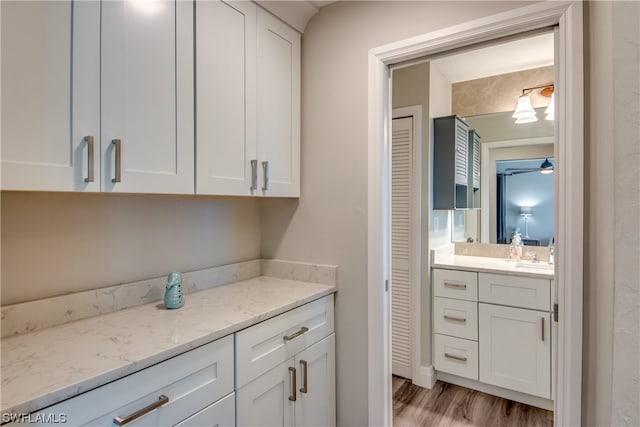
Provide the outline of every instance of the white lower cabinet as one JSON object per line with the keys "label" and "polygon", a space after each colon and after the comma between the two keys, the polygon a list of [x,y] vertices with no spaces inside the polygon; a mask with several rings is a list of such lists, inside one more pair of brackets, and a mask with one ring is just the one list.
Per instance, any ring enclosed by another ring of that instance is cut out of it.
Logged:
{"label": "white lower cabinet", "polygon": [[480,381],[545,398],[551,398],[551,333],[551,321],[550,314],[546,312],[479,303],[479,339]]}
{"label": "white lower cabinet", "polygon": [[176,425],[178,427],[201,427],[205,426],[218,427],[230,427],[235,426],[235,401],[236,397],[234,392],[197,413],[188,418]]}

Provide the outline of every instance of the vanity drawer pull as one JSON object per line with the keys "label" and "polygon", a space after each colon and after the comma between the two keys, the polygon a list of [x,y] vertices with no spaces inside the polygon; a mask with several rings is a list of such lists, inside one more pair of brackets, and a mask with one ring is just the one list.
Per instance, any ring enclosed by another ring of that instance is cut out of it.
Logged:
{"label": "vanity drawer pull", "polygon": [[122,426],[150,412],[169,402],[169,397],[163,394],[159,396],[157,401],[129,415],[123,418],[117,415],[114,419],[114,423],[118,425],[118,426]]}
{"label": "vanity drawer pull", "polygon": [[465,289],[467,288],[467,284],[456,283],[448,282],[444,282],[444,287],[458,289]]}
{"label": "vanity drawer pull", "polygon": [[300,330],[290,335],[282,337],[285,342],[290,341],[303,334],[309,331],[309,328],[308,328],[304,326],[300,328]]}
{"label": "vanity drawer pull", "polygon": [[447,353],[445,353],[444,355],[446,359],[447,358],[463,362],[467,362],[467,358],[465,357],[458,356]]}
{"label": "vanity drawer pull", "polygon": [[444,315],[444,319],[448,320],[453,321],[464,323],[466,323],[466,318],[455,317],[446,315]]}

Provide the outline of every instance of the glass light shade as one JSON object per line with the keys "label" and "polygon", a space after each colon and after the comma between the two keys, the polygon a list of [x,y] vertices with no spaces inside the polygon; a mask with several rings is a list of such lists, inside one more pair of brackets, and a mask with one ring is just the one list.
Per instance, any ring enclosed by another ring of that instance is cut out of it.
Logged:
{"label": "glass light shade", "polygon": [[520,215],[531,215],[532,213],[532,207],[530,206],[520,206]]}
{"label": "glass light shade", "polygon": [[554,98],[554,94],[552,93],[550,102],[548,106],[545,111],[546,116],[546,120],[554,120],[555,118],[555,109]]}
{"label": "glass light shade", "polygon": [[540,169],[540,173],[545,174],[549,174],[553,173],[554,168],[552,163],[547,159],[545,159],[545,161],[541,164]]}
{"label": "glass light shade", "polygon": [[515,123],[519,124],[524,123],[528,123],[537,121],[536,113],[532,106],[530,98],[528,95],[523,95],[518,98],[517,105],[512,117],[516,119]]}

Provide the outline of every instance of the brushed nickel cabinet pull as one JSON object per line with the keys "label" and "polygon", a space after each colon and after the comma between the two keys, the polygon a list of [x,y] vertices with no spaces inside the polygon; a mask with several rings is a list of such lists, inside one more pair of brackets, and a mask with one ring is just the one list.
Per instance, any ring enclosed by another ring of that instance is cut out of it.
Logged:
{"label": "brushed nickel cabinet pull", "polygon": [[94,136],[85,136],[83,140],[87,142],[88,167],[87,179],[86,177],[84,180],[86,183],[94,182]]}
{"label": "brushed nickel cabinet pull", "polygon": [[461,289],[466,289],[468,285],[464,284],[454,283],[448,282],[444,282],[444,287],[450,288]]}
{"label": "brushed nickel cabinet pull", "polygon": [[467,362],[467,358],[454,355],[447,353],[446,353],[443,355],[447,358],[463,362]]}
{"label": "brushed nickel cabinet pull", "polygon": [[283,339],[285,342],[290,341],[303,334],[310,330],[309,329],[308,327],[302,326],[299,331],[287,336],[284,336]]}
{"label": "brushed nickel cabinet pull", "polygon": [[444,315],[444,319],[458,322],[465,323],[466,323],[466,318],[455,317],[446,315]]}
{"label": "brushed nickel cabinet pull", "polygon": [[300,360],[300,363],[302,371],[302,378],[303,384],[299,391],[306,394],[308,391],[308,379],[307,375],[308,367],[307,361],[304,360]]}
{"label": "brushed nickel cabinet pull", "polygon": [[256,191],[257,189],[257,165],[258,161],[256,160],[252,160],[250,161],[251,167],[251,182],[250,191]]}
{"label": "brushed nickel cabinet pull", "polygon": [[296,394],[297,392],[296,387],[297,389],[296,380],[297,382],[296,375],[296,369],[293,367],[289,367],[288,369],[291,375],[291,386],[292,384],[291,390],[291,394],[289,397],[289,401],[291,401],[295,402],[297,399]]}
{"label": "brushed nickel cabinet pull", "polygon": [[541,339],[544,343],[545,339],[545,326],[544,317],[542,317],[541,320]]}
{"label": "brushed nickel cabinet pull", "polygon": [[264,161],[262,162],[263,174],[263,185],[262,189],[263,191],[267,191],[268,190],[269,180],[269,172],[268,174],[269,163],[268,161]]}
{"label": "brushed nickel cabinet pull", "polygon": [[113,183],[117,183],[121,182],[121,166],[122,160],[121,156],[122,146],[120,139],[112,139],[112,143],[115,147],[115,176],[112,180]]}
{"label": "brushed nickel cabinet pull", "polygon": [[125,417],[116,416],[113,422],[119,426],[122,426],[150,412],[169,402],[169,397],[163,394],[159,396],[157,401],[129,415]]}

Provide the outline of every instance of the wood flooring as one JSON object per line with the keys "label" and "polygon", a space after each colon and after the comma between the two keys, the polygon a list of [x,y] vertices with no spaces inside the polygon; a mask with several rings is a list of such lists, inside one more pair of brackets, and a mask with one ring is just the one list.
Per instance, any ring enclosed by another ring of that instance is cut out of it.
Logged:
{"label": "wood flooring", "polygon": [[427,427],[487,426],[506,427],[553,426],[553,412],[512,401],[477,391],[439,381],[431,390],[414,385],[408,380],[393,376],[393,427],[429,426]]}

